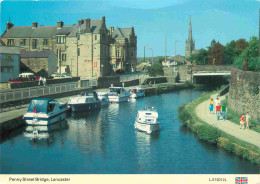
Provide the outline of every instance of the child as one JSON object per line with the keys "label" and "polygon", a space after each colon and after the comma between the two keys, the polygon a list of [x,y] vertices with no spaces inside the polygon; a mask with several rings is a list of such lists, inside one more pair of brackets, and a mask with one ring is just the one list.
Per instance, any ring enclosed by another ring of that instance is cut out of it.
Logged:
{"label": "child", "polygon": [[240,130],[242,126],[244,130],[246,128],[244,128],[245,114],[243,114],[240,119]]}
{"label": "child", "polygon": [[221,108],[220,104],[217,104],[216,109],[217,120],[219,120],[220,116],[220,112]]}
{"label": "child", "polygon": [[210,109],[210,114],[214,113],[213,112],[214,107],[213,103],[213,99],[211,99],[210,102],[209,111]]}
{"label": "child", "polygon": [[222,116],[224,121],[225,121],[227,110],[227,109],[225,102],[222,106]]}

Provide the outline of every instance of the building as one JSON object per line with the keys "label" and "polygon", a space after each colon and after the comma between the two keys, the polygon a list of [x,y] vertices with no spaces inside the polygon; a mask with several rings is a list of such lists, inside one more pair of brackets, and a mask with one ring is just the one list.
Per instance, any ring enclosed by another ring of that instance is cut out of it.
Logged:
{"label": "building", "polygon": [[58,71],[69,73],[73,76],[88,77],[98,77],[110,74],[112,72],[116,69],[116,64],[114,70],[112,67],[115,62],[122,63],[117,68],[125,68],[130,71],[131,67],[135,68],[137,60],[136,51],[136,36],[134,32],[134,28],[129,28],[123,29],[117,28],[114,34],[106,28],[106,21],[104,16],[101,20],[92,20],[88,18],[78,20],[78,24],[70,25],[64,25],[63,21],[58,21],[56,26],[38,26],[38,22],[33,22],[31,26],[16,27],[10,22],[6,23],[6,30],[1,36],[4,43],[8,46],[20,46],[22,50],[31,51],[54,51],[58,58]]}
{"label": "building", "polygon": [[20,48],[18,47],[9,47],[2,45],[0,45],[0,61],[1,71],[0,82],[6,82],[11,78],[15,78],[19,77],[20,69]]}
{"label": "building", "polygon": [[112,68],[115,72],[118,69],[123,69],[127,71],[134,71],[136,67],[137,59],[137,38],[134,31],[134,28],[117,28],[115,31],[113,26],[112,25],[109,29],[110,39],[111,39],[110,44],[110,56],[111,60]]}
{"label": "building", "polygon": [[58,59],[56,55],[53,51],[21,51],[20,55],[21,59],[21,65],[23,65],[23,72],[32,72],[36,74],[37,75],[44,77],[50,77],[53,73],[57,71],[58,61]]}
{"label": "building", "polygon": [[188,58],[192,55],[190,54],[193,54],[195,50],[195,41],[192,36],[192,29],[191,20],[191,16],[190,18],[189,29],[188,40],[186,40],[185,55],[186,58]]}

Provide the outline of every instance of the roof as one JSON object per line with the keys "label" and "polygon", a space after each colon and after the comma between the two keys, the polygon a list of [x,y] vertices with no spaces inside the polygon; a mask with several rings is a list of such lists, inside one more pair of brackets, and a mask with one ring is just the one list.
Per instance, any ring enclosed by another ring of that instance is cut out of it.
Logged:
{"label": "roof", "polygon": [[100,32],[101,27],[102,29],[102,21],[100,20],[90,20],[90,28],[87,28],[86,20],[84,20],[83,24],[79,25],[81,26],[75,25],[74,25],[73,29],[68,36],[71,37],[75,37],[79,32],[82,33],[92,33],[99,34]]}
{"label": "roof", "polygon": [[21,51],[21,58],[47,58],[53,53],[55,52],[51,51]]}
{"label": "roof", "polygon": [[68,25],[64,26],[60,29],[57,28],[57,26],[39,26],[36,28],[32,28],[32,26],[13,27],[8,30],[5,31],[2,36],[4,38],[55,38],[57,34],[58,35],[66,35],[74,37],[80,32],[81,33],[86,33],[91,32],[96,34],[100,33],[100,29],[106,24],[103,25],[103,21],[101,20],[90,20],[90,28],[91,29],[87,28],[86,20],[84,20],[83,24],[79,26],[77,25]]}
{"label": "roof", "polygon": [[0,44],[0,53],[9,54],[20,54],[20,47],[13,47],[1,46]]}
{"label": "roof", "polygon": [[64,26],[60,29],[57,29],[57,26],[38,26],[38,27],[34,29],[30,26],[25,26],[23,27],[13,27],[10,29],[4,32],[5,33],[1,36],[4,38],[51,38],[49,37],[55,38],[57,34],[58,35],[67,35],[73,30],[73,26]]}
{"label": "roof", "polygon": [[117,28],[117,29],[113,31],[112,36],[114,38],[127,38],[131,35],[132,31],[132,28]]}

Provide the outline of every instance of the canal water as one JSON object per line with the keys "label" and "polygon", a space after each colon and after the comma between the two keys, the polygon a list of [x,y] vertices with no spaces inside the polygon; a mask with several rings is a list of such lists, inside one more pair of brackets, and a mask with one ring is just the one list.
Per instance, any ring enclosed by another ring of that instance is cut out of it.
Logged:
{"label": "canal water", "polygon": [[[117,104],[111,104],[97,112],[89,113],[71,114],[67,121],[51,127],[49,131],[42,128],[42,132],[38,132],[41,139],[33,140],[30,137],[33,130],[29,127],[20,129],[1,142],[0,147],[0,173],[9,174],[46,174],[50,173],[57,174],[91,174],[95,173],[106,174],[133,174],[137,173],[164,174],[215,174],[248,173],[255,174],[259,172],[257,166],[252,164],[248,161],[240,158],[216,146],[208,144],[197,139],[195,135],[188,129],[182,125],[178,119],[177,109],[183,104],[187,103],[201,95],[202,91],[194,90],[184,90],[180,91],[142,98],[134,101]],[[134,125],[135,117],[138,110],[143,108],[147,103],[154,107],[158,110],[161,127],[160,131],[151,135],[135,130]]]}

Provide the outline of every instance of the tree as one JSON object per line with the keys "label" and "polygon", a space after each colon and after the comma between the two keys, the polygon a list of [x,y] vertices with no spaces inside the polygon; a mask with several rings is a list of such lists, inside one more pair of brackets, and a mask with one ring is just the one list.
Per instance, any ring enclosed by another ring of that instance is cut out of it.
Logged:
{"label": "tree", "polygon": [[233,64],[235,60],[239,55],[240,53],[236,47],[236,41],[232,40],[232,41],[226,44],[224,48],[224,59],[223,63],[226,64]]}
{"label": "tree", "polygon": [[223,46],[218,42],[210,49],[209,64],[212,65],[219,65],[223,64],[223,60],[224,54]]}
{"label": "tree", "polygon": [[208,63],[208,61],[209,51],[208,51],[204,49],[200,49],[197,53],[193,54],[192,54],[188,60],[192,62],[195,61],[196,64],[199,65],[205,65],[203,64],[207,65]]}
{"label": "tree", "polygon": [[248,42],[244,39],[240,39],[236,41],[236,46],[237,50],[241,52],[248,46]]}
{"label": "tree", "polygon": [[242,69],[243,67],[243,63],[247,60],[248,60],[245,64],[248,66],[243,68],[252,71],[260,71],[260,59],[258,56],[258,41],[257,37],[251,37],[249,43],[248,41],[248,46],[246,47],[235,61],[233,65],[235,67],[239,69]]}
{"label": "tree", "polygon": [[149,66],[147,67],[147,71],[146,73],[150,76],[154,77],[158,75],[163,75],[163,68],[161,63],[156,63],[151,66]]}

